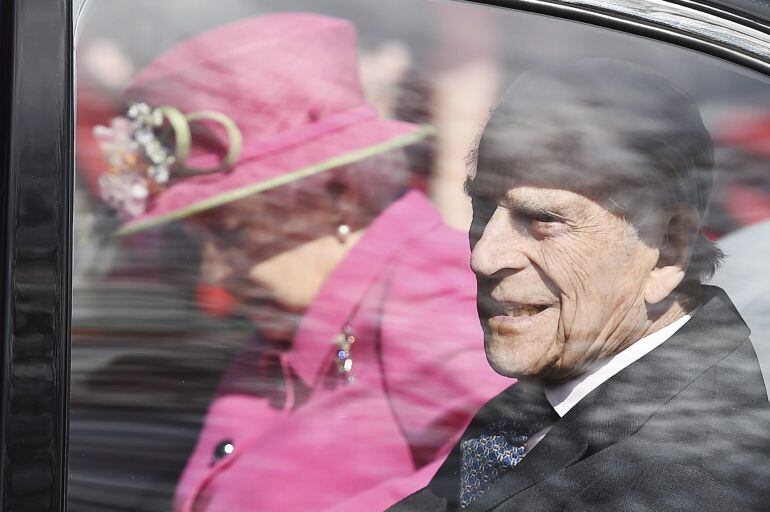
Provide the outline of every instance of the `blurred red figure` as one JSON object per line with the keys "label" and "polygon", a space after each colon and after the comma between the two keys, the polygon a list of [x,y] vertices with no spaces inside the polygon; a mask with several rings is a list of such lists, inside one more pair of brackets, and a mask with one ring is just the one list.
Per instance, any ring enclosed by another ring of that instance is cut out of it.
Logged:
{"label": "blurred red figure", "polygon": [[196,302],[201,310],[207,314],[217,318],[226,318],[234,314],[237,310],[237,299],[222,286],[217,286],[204,283],[200,283],[196,288]]}
{"label": "blurred red figure", "polygon": [[[431,133],[429,128],[381,118],[365,99],[358,78],[355,28],[347,21],[308,14],[288,13],[251,18],[198,35],[169,50],[139,74],[125,96],[134,103],[127,114],[97,134],[111,166],[100,179],[101,196],[128,219],[119,232],[125,235],[181,218],[202,241],[203,294],[218,315],[237,310],[254,318],[258,333],[229,369],[208,412],[203,431],[179,483],[174,506],[175,511],[236,511],[381,510],[428,483],[478,406],[512,382],[493,373],[486,362],[475,307],[475,281],[468,268],[469,250],[466,235],[449,228],[422,193],[409,189],[410,175],[402,148]],[[165,141],[163,133],[174,133],[173,142]]]}
{"label": "blurred red figure", "polygon": [[732,150],[732,158],[738,165],[724,170],[730,183],[720,202],[720,206],[736,224],[736,228],[760,222],[770,217],[770,182],[766,176],[767,161],[770,157],[770,113],[737,116],[723,125],[717,139],[726,148]]}

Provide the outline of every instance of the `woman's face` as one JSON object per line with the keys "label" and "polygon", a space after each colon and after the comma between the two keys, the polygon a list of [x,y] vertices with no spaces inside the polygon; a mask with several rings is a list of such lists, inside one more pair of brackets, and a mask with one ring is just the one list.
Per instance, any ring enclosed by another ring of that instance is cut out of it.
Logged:
{"label": "woman's face", "polygon": [[310,305],[333,270],[345,254],[345,246],[334,237],[335,229],[342,220],[338,212],[339,206],[327,187],[312,187],[312,180],[300,188],[283,187],[214,208],[190,219],[189,224],[203,237],[202,280],[206,284],[224,287],[237,299],[240,308],[255,321],[264,336],[282,340],[290,337],[303,313]]}

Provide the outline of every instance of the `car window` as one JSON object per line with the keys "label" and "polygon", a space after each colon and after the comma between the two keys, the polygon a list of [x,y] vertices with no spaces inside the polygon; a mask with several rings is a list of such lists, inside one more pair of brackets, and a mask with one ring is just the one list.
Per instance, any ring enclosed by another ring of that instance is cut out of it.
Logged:
{"label": "car window", "polygon": [[[765,77],[712,57],[651,39],[546,16],[457,2],[412,0],[229,0],[194,4],[178,0],[84,2],[77,26],[77,184],[75,193],[69,510],[380,510],[427,485],[479,407],[516,382],[488,365],[476,303],[477,280],[469,264],[481,202],[466,178],[475,176],[482,130],[510,84],[531,72],[560,77],[560,70],[602,59],[641,67],[664,78],[693,101],[712,142],[715,175],[712,192],[702,203],[702,232],[727,255],[712,282],[725,289],[749,327],[762,372],[770,372],[770,327],[767,323],[765,252],[770,215],[770,86]],[[584,159],[599,158],[621,176],[628,163],[602,140]],[[530,149],[550,161],[569,152],[570,140],[543,147],[534,123]],[[560,179],[581,182],[595,171],[570,155]],[[569,83],[558,77],[552,93],[540,91],[538,107],[564,100]]]}

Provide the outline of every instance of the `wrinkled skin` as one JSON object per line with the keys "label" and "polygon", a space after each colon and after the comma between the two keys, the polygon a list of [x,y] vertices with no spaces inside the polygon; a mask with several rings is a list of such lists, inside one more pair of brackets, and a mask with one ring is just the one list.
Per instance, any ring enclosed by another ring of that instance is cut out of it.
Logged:
{"label": "wrinkled skin", "polygon": [[[671,262],[661,260],[661,250],[641,237],[633,225],[589,198],[568,190],[530,186],[515,186],[495,200],[474,197],[474,227],[471,232],[472,256],[471,266],[478,279],[478,306],[488,360],[495,370],[506,376],[535,376],[554,381],[562,381],[579,373],[594,361],[619,352],[640,338],[659,329],[684,314],[681,306],[666,299],[682,280],[686,266],[688,237],[676,237],[683,245]],[[652,238],[664,239],[670,226],[684,225],[665,217]],[[650,305],[666,303],[662,312],[650,314]]]}

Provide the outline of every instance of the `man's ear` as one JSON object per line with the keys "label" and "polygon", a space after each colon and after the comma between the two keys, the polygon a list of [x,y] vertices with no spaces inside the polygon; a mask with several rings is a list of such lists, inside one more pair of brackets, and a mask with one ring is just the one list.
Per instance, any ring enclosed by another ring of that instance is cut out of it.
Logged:
{"label": "man's ear", "polygon": [[669,212],[663,227],[663,236],[656,266],[651,270],[646,283],[645,292],[645,301],[649,304],[657,304],[669,296],[681,283],[685,277],[694,245],[700,229],[699,220],[692,208],[686,205],[679,205]]}

